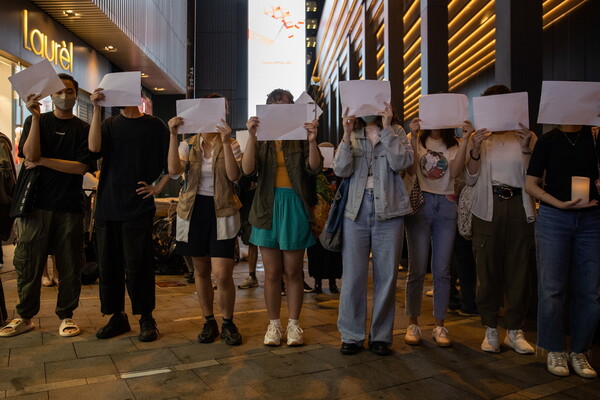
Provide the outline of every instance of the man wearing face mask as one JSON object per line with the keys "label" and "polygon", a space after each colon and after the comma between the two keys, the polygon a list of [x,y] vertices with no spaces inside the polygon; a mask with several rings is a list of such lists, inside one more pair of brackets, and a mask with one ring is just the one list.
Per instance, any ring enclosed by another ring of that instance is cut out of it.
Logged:
{"label": "man wearing face mask", "polygon": [[19,157],[25,158],[24,167],[28,169],[37,168],[40,174],[36,184],[34,208],[27,216],[17,220],[19,235],[14,255],[14,265],[17,275],[17,283],[20,302],[15,306],[18,317],[0,331],[0,337],[15,336],[33,329],[35,324],[30,320],[39,312],[41,277],[50,250],[56,255],[56,266],[60,275],[56,313],[61,320],[59,334],[64,337],[78,335],[81,331],[72,318],[73,312],[78,306],[81,287],[80,275],[83,262],[83,220],[84,200],[82,188],[82,180],[90,161],[88,146],[89,125],[75,116],[73,112],[79,85],[69,74],[58,74],[66,87],[52,95],[54,111],[40,114],[39,96],[32,94],[27,97],[27,107],[31,114],[25,121],[19,145]]}

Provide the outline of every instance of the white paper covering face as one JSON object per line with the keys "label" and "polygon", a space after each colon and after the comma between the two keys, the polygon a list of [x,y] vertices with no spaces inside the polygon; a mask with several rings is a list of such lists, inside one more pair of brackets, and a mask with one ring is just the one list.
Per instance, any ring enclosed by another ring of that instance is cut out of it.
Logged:
{"label": "white paper covering face", "polygon": [[523,129],[518,125],[521,123],[529,128],[528,96],[527,92],[520,92],[506,94],[477,97],[473,98],[474,129],[486,129],[492,132]]}
{"label": "white paper covering face", "polygon": [[333,168],[333,162],[335,149],[332,147],[319,147],[319,149],[324,159],[323,164],[323,168]]}
{"label": "white paper covering face", "polygon": [[40,99],[59,91],[66,87],[47,59],[43,60],[8,78],[14,89],[25,103],[29,94],[34,94],[39,95]]}
{"label": "white paper covering face", "polygon": [[340,95],[342,106],[342,115],[348,110],[348,115],[352,115],[359,117],[370,115],[376,115],[380,112],[385,110],[385,103],[391,103],[391,89],[390,82],[386,81],[372,80],[354,80],[350,81],[343,81],[339,82]]}
{"label": "white paper covering face", "polygon": [[105,95],[105,100],[98,103],[103,107],[122,106],[139,106],[141,103],[141,72],[139,71],[130,72],[110,73],[105,75],[97,87],[103,89],[102,93]]}
{"label": "white paper covering face", "polygon": [[314,120],[319,118],[323,113],[322,109],[318,106],[314,100],[309,96],[305,90],[296,100],[294,104],[308,104],[313,106],[307,110],[307,122],[310,122]]}
{"label": "white paper covering face", "polygon": [[257,132],[257,140],[262,141],[285,140],[307,140],[307,133],[304,127],[304,123],[313,121],[306,121],[308,110],[312,108],[312,105],[300,104],[271,104],[269,105],[256,105],[257,115],[259,122],[259,126]]}
{"label": "white paper covering face", "polygon": [[543,81],[542,86],[540,105],[538,119],[538,123],[547,124],[582,125],[600,126],[600,82],[578,82],[556,81]]}
{"label": "white paper covering face", "polygon": [[178,127],[178,134],[197,133],[203,133],[218,132],[216,127],[224,124],[220,119],[226,120],[226,104],[224,98],[203,98],[197,99],[176,100],[176,106],[177,116],[183,117],[184,125]]}
{"label": "white paper covering face", "polygon": [[240,147],[242,153],[245,152],[246,147],[249,139],[249,132],[246,130],[241,130],[236,132],[236,139]]}
{"label": "white paper covering face", "polygon": [[419,117],[421,120],[420,125],[421,129],[441,129],[462,127],[464,121],[468,119],[469,104],[467,96],[460,94],[432,94],[419,97]]}

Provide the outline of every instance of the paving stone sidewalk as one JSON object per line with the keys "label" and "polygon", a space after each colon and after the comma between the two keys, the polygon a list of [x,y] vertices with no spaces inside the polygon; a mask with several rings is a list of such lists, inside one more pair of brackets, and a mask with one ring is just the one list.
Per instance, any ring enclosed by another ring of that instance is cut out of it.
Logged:
{"label": "paving stone sidewalk", "polygon": [[[477,318],[464,318],[450,314],[447,325],[454,344],[450,349],[438,348],[431,340],[433,325],[431,297],[424,297],[422,320],[424,344],[412,347],[402,342],[407,320],[404,314],[404,288],[406,273],[399,273],[393,355],[388,357],[375,356],[366,350],[354,356],[344,356],[339,353],[340,342],[336,324],[339,295],[330,294],[325,280],[324,294],[305,294],[301,319],[306,345],[302,347],[266,347],[261,342],[268,322],[263,298],[262,275],[259,271],[260,288],[237,291],[235,320],[244,338],[243,346],[231,347],[218,341],[212,344],[200,344],[195,340],[203,324],[193,285],[174,287],[157,287],[157,308],[155,314],[160,332],[159,340],[144,344],[136,339],[140,328],[131,314],[132,332],[109,340],[97,340],[94,332],[108,320],[99,313],[98,285],[83,286],[81,304],[73,316],[83,331],[82,336],[61,339],[58,334],[59,320],[54,314],[56,287],[42,288],[42,309],[35,319],[36,329],[15,338],[0,338],[0,398],[21,399],[93,400],[98,399],[292,399],[494,399],[600,399],[600,380],[586,380],[573,375],[566,378],[555,377],[546,371],[544,355],[523,356],[505,348],[498,354],[485,354],[479,349],[483,331]],[[8,304],[11,314],[16,300],[16,281],[7,272],[2,275]],[[248,266],[243,262],[236,266],[234,276],[237,285],[243,280]],[[160,282],[186,283],[182,276],[157,276]],[[284,297],[282,321],[288,316]],[[528,339],[535,342],[535,332],[527,332]],[[432,287],[429,279],[425,288]]]}

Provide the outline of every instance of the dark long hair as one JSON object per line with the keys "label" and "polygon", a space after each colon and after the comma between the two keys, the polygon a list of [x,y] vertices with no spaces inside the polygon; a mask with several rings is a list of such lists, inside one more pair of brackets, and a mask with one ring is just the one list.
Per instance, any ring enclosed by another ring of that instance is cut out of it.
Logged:
{"label": "dark long hair", "polygon": [[[458,141],[455,136],[454,129],[451,128],[441,129],[441,135],[443,142],[447,149],[449,149],[454,146],[458,146]],[[431,135],[431,130],[424,130],[419,139],[422,147],[426,148],[426,142],[427,138]]]}

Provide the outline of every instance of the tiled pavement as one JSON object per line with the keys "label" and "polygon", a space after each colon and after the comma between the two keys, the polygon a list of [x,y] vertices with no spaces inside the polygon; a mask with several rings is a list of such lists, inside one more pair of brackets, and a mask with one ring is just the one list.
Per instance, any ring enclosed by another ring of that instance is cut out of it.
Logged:
{"label": "tiled pavement", "polygon": [[[237,291],[236,321],[244,338],[243,346],[231,347],[221,343],[198,344],[196,337],[203,323],[192,285],[167,288],[157,287],[157,308],[155,314],[161,334],[157,341],[143,344],[137,340],[138,326],[130,314],[133,332],[108,340],[96,340],[94,332],[108,320],[99,313],[98,285],[84,286],[80,306],[74,315],[84,334],[73,338],[58,337],[59,320],[53,314],[57,288],[42,288],[42,310],[35,320],[37,329],[17,337],[0,339],[0,398],[80,400],[109,399],[256,399],[263,398],[286,399],[479,399],[600,399],[600,380],[587,380],[574,376],[559,378],[547,373],[543,356],[522,356],[506,349],[496,356],[479,351],[482,330],[477,319],[449,316],[447,325],[454,344],[449,350],[436,347],[430,339],[432,323],[430,298],[424,297],[422,325],[425,339],[421,346],[409,347],[402,340],[407,321],[404,315],[403,304],[405,273],[399,275],[393,356],[379,358],[366,350],[352,357],[339,354],[339,337],[336,327],[338,296],[325,291],[322,295],[306,294],[301,319],[307,345],[295,348],[269,348],[261,344],[267,320],[263,299],[262,280],[259,272],[260,288]],[[9,308],[14,309],[16,290],[14,277],[8,265],[1,273]],[[247,270],[244,262],[235,267],[235,283],[241,282]],[[159,276],[158,280],[185,282],[181,276]],[[533,341],[535,333],[527,333]],[[284,303],[283,317],[287,316]]]}

